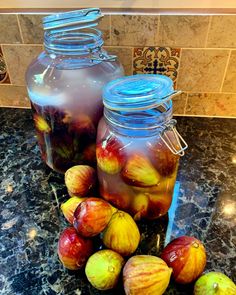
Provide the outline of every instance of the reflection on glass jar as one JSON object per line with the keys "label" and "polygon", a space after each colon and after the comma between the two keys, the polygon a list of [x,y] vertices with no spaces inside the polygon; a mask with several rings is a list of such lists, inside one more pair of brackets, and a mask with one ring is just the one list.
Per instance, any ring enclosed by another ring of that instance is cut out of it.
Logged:
{"label": "reflection on glass jar", "polygon": [[31,103],[38,141],[43,160],[53,169],[63,172],[70,167],[77,164],[83,164],[96,165],[95,146],[97,125],[102,115],[103,108],[102,103],[102,88],[108,81],[123,76],[123,68],[114,56],[110,56],[102,49],[103,41],[101,32],[95,28],[102,16],[99,9],[86,9],[77,11],[50,15],[43,19],[44,33],[44,45],[45,49],[31,64],[26,72],[27,87]]}
{"label": "reflection on glass jar", "polygon": [[176,121],[172,119],[172,105],[171,96],[175,95],[171,79],[163,76],[155,75],[137,75],[128,77],[121,78],[109,83],[105,88],[103,93],[104,105],[104,116],[100,121],[98,128],[96,151],[100,189],[101,196],[110,202],[115,206],[132,214],[136,220],[144,217],[150,219],[154,219],[166,214],[171,204],[178,166],[179,157],[184,154],[184,150],[187,146],[175,128]]}

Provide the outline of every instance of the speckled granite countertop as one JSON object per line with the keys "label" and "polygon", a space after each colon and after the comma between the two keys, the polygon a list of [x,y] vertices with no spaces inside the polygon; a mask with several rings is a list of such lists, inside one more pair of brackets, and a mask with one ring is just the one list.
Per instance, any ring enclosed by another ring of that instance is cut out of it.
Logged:
{"label": "speckled granite countertop", "polygon": [[[123,294],[122,289],[108,292],[100,292],[91,287],[85,278],[83,272],[71,272],[64,269],[58,260],[56,251],[59,232],[66,227],[66,223],[59,209],[59,204],[67,198],[66,191],[63,184],[63,177],[49,170],[41,161],[36,141],[30,110],[0,109],[0,257],[0,294],[7,295],[49,295],[58,294],[62,295],[83,294]],[[178,176],[179,191],[176,185],[176,210],[172,221],[166,216],[160,220],[153,222],[141,223],[142,241],[137,253],[143,253],[158,254],[166,240],[183,234],[193,235],[201,240],[206,246],[208,257],[206,270],[215,270],[222,271],[236,281],[236,129],[236,119],[221,119],[178,117],[178,128],[190,146],[185,156],[181,160]],[[192,286],[174,286],[172,282],[165,294],[192,294]],[[161,239],[160,248],[156,247],[159,234]]]}

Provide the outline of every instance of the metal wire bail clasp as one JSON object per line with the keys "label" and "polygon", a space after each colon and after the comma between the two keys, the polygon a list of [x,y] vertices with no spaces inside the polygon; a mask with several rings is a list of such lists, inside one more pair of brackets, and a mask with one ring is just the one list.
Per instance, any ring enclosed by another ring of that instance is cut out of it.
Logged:
{"label": "metal wire bail clasp", "polygon": [[[180,135],[175,126],[177,122],[175,119],[171,119],[169,122],[164,125],[164,129],[162,131],[160,135],[160,137],[162,140],[172,153],[181,156],[182,156],[186,153],[184,152],[188,147],[188,145],[187,144],[181,135]],[[174,134],[174,135],[173,139],[168,133],[168,131],[172,131],[171,135],[172,134]]]}
{"label": "metal wire bail clasp", "polygon": [[115,55],[111,55],[102,51],[101,52],[101,47],[99,48],[98,49],[99,54],[98,55],[93,54],[94,53],[91,51],[92,56],[91,59],[91,60],[100,61],[110,62],[111,61],[115,61],[117,60],[117,56]]}

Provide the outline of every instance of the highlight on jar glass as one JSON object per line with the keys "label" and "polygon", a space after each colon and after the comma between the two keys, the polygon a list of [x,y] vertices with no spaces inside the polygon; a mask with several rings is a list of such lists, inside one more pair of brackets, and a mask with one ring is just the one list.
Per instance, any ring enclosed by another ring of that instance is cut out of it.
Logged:
{"label": "highlight on jar glass", "polygon": [[115,56],[108,55],[102,48],[103,43],[102,34],[96,27],[103,16],[98,8],[93,8],[50,15],[43,18],[44,36],[44,50],[29,66],[26,73],[27,88],[31,103],[38,142],[43,160],[53,169],[63,173],[69,168],[75,165],[82,164],[96,166],[96,160],[95,147],[97,126],[103,112],[102,97],[102,88],[108,82],[124,75],[123,68]]}
{"label": "highlight on jar glass", "polygon": [[166,214],[171,204],[178,166],[179,157],[184,155],[187,144],[175,128],[176,122],[172,117],[172,97],[181,93],[173,90],[173,83],[171,79],[162,75],[144,75],[131,76],[123,77],[108,83],[103,90],[104,115],[98,126],[96,151],[98,176],[101,196],[118,208],[128,212],[137,220],[142,218],[155,219]]}

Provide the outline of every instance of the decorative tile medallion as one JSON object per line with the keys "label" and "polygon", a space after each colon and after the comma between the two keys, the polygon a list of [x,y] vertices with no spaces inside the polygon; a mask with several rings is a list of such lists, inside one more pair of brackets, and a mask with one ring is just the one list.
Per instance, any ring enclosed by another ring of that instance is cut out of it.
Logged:
{"label": "decorative tile medallion", "polygon": [[176,84],[177,77],[179,68],[180,54],[180,49],[176,48],[164,47],[141,47],[137,48],[134,48],[133,61],[133,74],[140,74],[144,73],[151,74],[163,74],[169,77],[173,80],[174,84]]}
{"label": "decorative tile medallion", "polygon": [[4,60],[3,55],[1,48],[0,46],[0,84],[4,83],[6,84],[10,84],[10,81],[9,76],[7,72],[6,64]]}

